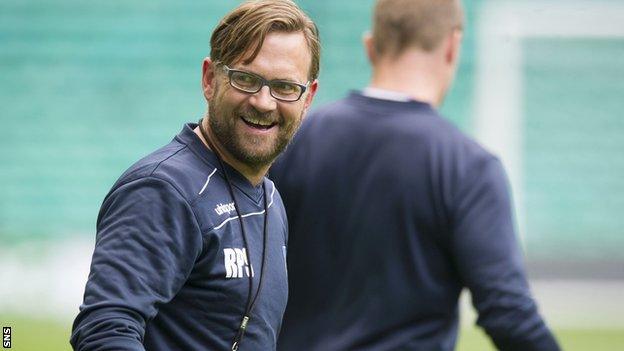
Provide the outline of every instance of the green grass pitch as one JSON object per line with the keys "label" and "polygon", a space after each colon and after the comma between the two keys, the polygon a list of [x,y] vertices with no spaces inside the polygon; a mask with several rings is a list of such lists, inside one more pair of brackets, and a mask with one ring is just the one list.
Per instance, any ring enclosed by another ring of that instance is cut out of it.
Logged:
{"label": "green grass pitch", "polygon": [[[72,350],[68,341],[71,327],[71,322],[64,323],[26,318],[15,316],[8,317],[0,316],[0,323],[4,326],[12,326],[12,350],[19,351],[55,351]],[[611,351],[624,350],[624,329],[592,330],[575,330],[559,329],[554,331],[564,351]],[[461,330],[457,351],[495,351],[489,340],[480,329],[469,327]]]}

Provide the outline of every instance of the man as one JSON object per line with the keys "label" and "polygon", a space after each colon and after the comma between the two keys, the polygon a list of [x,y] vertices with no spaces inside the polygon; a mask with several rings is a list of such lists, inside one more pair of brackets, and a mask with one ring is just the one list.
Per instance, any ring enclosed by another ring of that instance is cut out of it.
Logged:
{"label": "man", "polygon": [[372,35],[364,39],[373,70],[372,80],[367,88],[316,111],[307,119],[293,143],[275,165],[271,175],[284,197],[291,232],[288,259],[290,295],[278,348],[282,350],[402,350],[445,351],[454,349],[458,330],[458,298],[463,287],[469,288],[479,315],[478,322],[500,350],[559,350],[556,342],[540,316],[529,291],[514,230],[506,177],[499,161],[441,117],[436,110],[450,85],[458,62],[463,14],[458,0],[378,0],[375,9]]}
{"label": "man", "polygon": [[202,87],[208,106],[208,115],[198,124],[187,124],[171,143],[142,159],[123,174],[105,198],[98,217],[96,245],[81,311],[74,322],[71,343],[75,350],[235,350],[271,350],[275,347],[287,298],[286,254],[287,226],[282,202],[273,184],[264,176],[273,161],[293,136],[316,92],[320,49],[318,33],[314,23],[290,0],[264,0],[244,3],[223,18],[211,36],[211,56],[203,61]]}

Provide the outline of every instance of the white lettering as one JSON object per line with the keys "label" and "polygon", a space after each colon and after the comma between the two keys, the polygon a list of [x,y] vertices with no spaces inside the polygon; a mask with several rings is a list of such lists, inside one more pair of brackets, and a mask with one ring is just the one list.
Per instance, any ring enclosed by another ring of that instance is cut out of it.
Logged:
{"label": "white lettering", "polygon": [[244,276],[249,277],[249,276],[253,277],[254,273],[253,266],[249,265],[245,248],[223,248],[224,258],[224,264],[226,272],[226,278],[243,278]]}
{"label": "white lettering", "polygon": [[248,261],[248,257],[246,251],[247,250],[243,248],[242,250],[244,255],[244,259],[245,271],[248,277],[249,277],[250,273],[250,267],[251,268],[251,275],[253,278],[254,274],[253,267],[251,264],[251,267],[250,266]]}
{"label": "white lettering", "polygon": [[[242,277],[243,275],[243,266],[246,265],[245,254],[243,250],[244,249],[235,248],[236,256],[236,262],[238,270],[238,277]],[[247,276],[249,276],[248,273]]]}
{"label": "white lettering", "polygon": [[238,272],[236,266],[236,254],[234,250],[230,248],[225,248],[224,251],[224,263],[226,271],[226,278],[238,278],[237,273]]}
{"label": "white lettering", "polygon": [[2,328],[3,332],[3,348],[11,348],[11,327],[4,327]]}
{"label": "white lettering", "polygon": [[215,208],[214,211],[219,215],[225,214],[226,213],[228,214],[232,212],[236,211],[236,209],[234,204],[233,202],[231,203],[223,204],[219,203]]}

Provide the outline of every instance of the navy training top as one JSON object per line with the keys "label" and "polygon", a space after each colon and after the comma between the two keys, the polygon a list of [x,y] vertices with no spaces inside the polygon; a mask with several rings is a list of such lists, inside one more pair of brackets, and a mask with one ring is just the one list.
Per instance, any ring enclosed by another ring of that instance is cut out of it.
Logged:
{"label": "navy training top", "polygon": [[530,294],[514,229],[507,180],[500,161],[443,119],[429,104],[414,101],[402,102],[371,98],[354,92],[344,99],[316,110],[308,116],[292,144],[269,172],[283,196],[290,225],[289,257],[289,300],[278,345],[278,350],[404,350],[449,351],[455,348],[458,328],[458,298],[463,287],[469,288],[479,316],[477,322],[501,350],[543,351],[558,350],[557,343],[544,323]]}
{"label": "navy training top", "polygon": [[[249,285],[248,276],[252,273],[254,295],[259,281],[263,245],[264,203],[262,185],[254,187],[236,170],[226,165],[243,219],[251,254],[251,270],[247,263],[239,220],[216,157],[192,131],[196,124],[187,124],[172,142],[139,161],[127,170],[114,185],[103,202],[98,218],[96,244],[82,306],[73,326],[71,343],[75,350],[229,350],[245,311]],[[284,209],[279,195],[271,181],[264,178],[268,199],[268,247],[263,285],[245,335],[240,345],[240,350],[274,350],[287,299],[287,279],[285,262],[287,235],[287,224]]]}

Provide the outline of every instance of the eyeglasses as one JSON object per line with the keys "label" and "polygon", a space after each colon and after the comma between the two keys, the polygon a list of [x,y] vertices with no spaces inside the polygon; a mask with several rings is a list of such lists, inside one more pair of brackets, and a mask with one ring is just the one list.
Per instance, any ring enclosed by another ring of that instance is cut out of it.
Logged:
{"label": "eyeglasses", "polygon": [[234,69],[232,69],[225,65],[223,65],[224,69],[228,76],[230,85],[240,91],[251,94],[254,94],[260,91],[265,85],[269,87],[269,90],[272,97],[278,100],[286,102],[294,102],[300,99],[310,83],[309,81],[304,85],[298,83],[282,80],[267,80],[260,76],[252,73]]}

